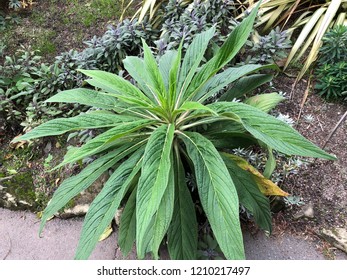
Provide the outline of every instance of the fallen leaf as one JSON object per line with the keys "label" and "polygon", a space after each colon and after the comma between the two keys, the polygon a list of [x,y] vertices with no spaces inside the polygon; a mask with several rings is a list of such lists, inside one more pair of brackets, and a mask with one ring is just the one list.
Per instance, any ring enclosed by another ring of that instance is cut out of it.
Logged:
{"label": "fallen leaf", "polygon": [[9,154],[5,155],[4,159],[7,160],[13,157],[13,154]]}
{"label": "fallen leaf", "polygon": [[103,234],[99,237],[99,241],[102,241],[109,237],[113,231],[112,227],[111,226],[110,224],[105,230]]}

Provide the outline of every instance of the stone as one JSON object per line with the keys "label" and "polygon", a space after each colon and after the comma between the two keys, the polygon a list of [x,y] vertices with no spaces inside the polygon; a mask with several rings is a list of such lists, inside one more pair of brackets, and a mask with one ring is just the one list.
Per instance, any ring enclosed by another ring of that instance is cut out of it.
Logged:
{"label": "stone", "polygon": [[314,203],[310,202],[308,204],[303,206],[301,210],[294,215],[294,219],[298,219],[303,218],[313,219],[315,217],[314,213],[314,209],[313,204]]}
{"label": "stone", "polygon": [[87,212],[89,208],[90,205],[88,204],[80,204],[71,208],[65,209],[63,213],[57,214],[57,215],[59,218],[68,219],[68,218],[84,216]]}
{"label": "stone", "polygon": [[343,228],[337,228],[333,229],[322,229],[319,235],[324,239],[335,247],[347,253],[347,230]]}

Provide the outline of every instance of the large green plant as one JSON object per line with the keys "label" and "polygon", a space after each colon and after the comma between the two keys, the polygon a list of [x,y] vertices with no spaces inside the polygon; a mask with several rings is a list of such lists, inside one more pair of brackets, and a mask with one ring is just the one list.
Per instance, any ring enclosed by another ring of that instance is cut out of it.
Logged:
{"label": "large green plant", "polygon": [[[100,236],[111,222],[119,205],[124,205],[119,231],[119,244],[125,255],[130,251],[135,240],[138,258],[144,258],[149,251],[157,259],[160,246],[166,235],[169,254],[172,259],[195,259],[197,250],[198,225],[195,213],[195,203],[204,211],[216,239],[226,258],[231,259],[244,259],[243,243],[239,220],[239,203],[250,211],[261,228],[271,231],[270,203],[264,194],[283,193],[243,160],[227,152],[226,148],[257,143],[284,153],[335,159],[307,140],[286,124],[265,113],[279,101],[278,96],[254,98],[244,103],[226,101],[207,104],[213,95],[230,83],[243,76],[266,67],[259,65],[247,65],[237,68],[229,68],[219,72],[239,51],[249,36],[256,14],[255,9],[229,36],[225,43],[209,61],[202,63],[207,46],[215,31],[214,27],[197,36],[188,48],[185,56],[181,60],[181,47],[176,51],[168,51],[157,61],[144,41],[144,59],[129,56],[123,61],[126,69],[137,83],[137,87],[117,75],[96,70],[81,70],[84,74],[90,77],[86,82],[100,90],[76,89],[61,92],[50,98],[47,102],[76,102],[102,109],[71,118],[51,120],[15,140],[25,140],[83,129],[105,129],[102,133],[82,146],[68,151],[61,165],[75,162],[87,156],[98,155],[97,159],[91,163],[77,175],[65,180],[55,193],[42,216],[41,232],[47,220],[75,196],[88,187],[106,170],[114,171],[99,194],[92,203],[86,216],[76,255],[77,260],[88,258]],[[194,178],[194,184],[187,184],[186,177],[188,173]],[[226,100],[233,95],[229,91]]]}

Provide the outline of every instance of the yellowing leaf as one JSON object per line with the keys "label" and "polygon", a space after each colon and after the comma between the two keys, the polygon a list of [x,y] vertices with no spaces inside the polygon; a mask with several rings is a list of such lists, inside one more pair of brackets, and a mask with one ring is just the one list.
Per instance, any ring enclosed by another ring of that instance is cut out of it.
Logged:
{"label": "yellowing leaf", "polygon": [[260,191],[265,195],[268,196],[272,195],[281,196],[288,196],[289,194],[284,191],[280,188],[274,183],[270,180],[266,178],[255,168],[242,158],[234,155],[228,154],[227,156],[233,160],[239,167],[251,173],[253,178],[258,186]]}
{"label": "yellowing leaf", "polygon": [[112,227],[111,226],[110,224],[105,230],[103,234],[99,237],[99,241],[102,241],[109,237],[113,231]]}
{"label": "yellowing leaf", "polygon": [[13,154],[9,154],[5,155],[4,159],[7,160],[13,157]]}
{"label": "yellowing leaf", "polygon": [[25,9],[28,5],[26,2],[26,1],[23,0],[21,3],[22,8]]}

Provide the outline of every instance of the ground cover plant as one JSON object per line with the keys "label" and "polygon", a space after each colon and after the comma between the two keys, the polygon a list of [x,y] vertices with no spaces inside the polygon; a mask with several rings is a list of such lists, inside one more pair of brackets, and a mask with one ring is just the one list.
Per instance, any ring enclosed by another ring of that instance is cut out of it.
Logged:
{"label": "ground cover plant", "polygon": [[[103,129],[102,133],[80,147],[69,150],[60,166],[80,160],[87,156],[97,155],[97,159],[91,163],[77,175],[65,180],[55,193],[42,216],[41,231],[49,218],[79,193],[90,186],[101,174],[110,169],[113,173],[91,205],[86,217],[76,255],[77,260],[88,258],[99,238],[113,218],[117,209],[121,204],[125,205],[119,229],[119,245],[126,255],[135,241],[139,259],[151,252],[155,258],[159,258],[158,250],[166,235],[169,254],[172,259],[195,259],[197,250],[197,223],[192,195],[199,197],[199,204],[205,214],[223,254],[229,259],[244,259],[242,236],[239,221],[239,203],[250,211],[261,228],[271,231],[269,202],[265,194],[287,195],[260,174],[245,161],[231,153],[227,148],[239,146],[240,142],[250,145],[259,144],[271,153],[273,149],[289,155],[297,155],[336,159],[314,145],[286,124],[265,113],[279,102],[279,97],[272,95],[249,100],[245,103],[228,101],[207,103],[208,99],[231,82],[255,71],[274,67],[250,64],[234,68],[222,69],[238,52],[246,41],[252,29],[256,13],[256,8],[229,36],[223,45],[209,61],[202,62],[209,40],[214,36],[215,28],[210,29],[194,38],[181,63],[181,49],[168,51],[157,61],[144,41],[144,59],[128,56],[124,61],[125,68],[136,82],[136,86],[117,75],[97,70],[80,70],[89,77],[87,83],[99,90],[84,88],[63,91],[50,98],[46,102],[71,102],[92,106],[99,109],[71,118],[62,118],[49,121],[13,141],[26,140],[88,128]],[[186,174],[192,174],[197,187],[193,190],[186,185]]]}

